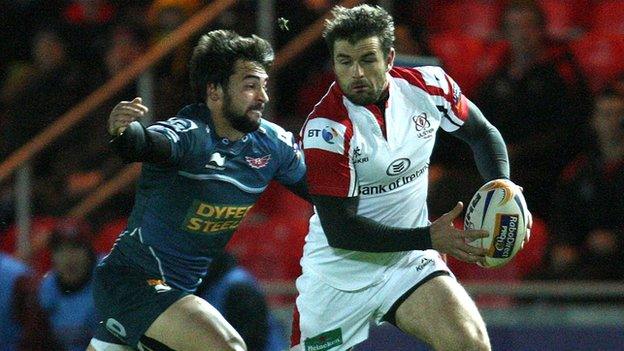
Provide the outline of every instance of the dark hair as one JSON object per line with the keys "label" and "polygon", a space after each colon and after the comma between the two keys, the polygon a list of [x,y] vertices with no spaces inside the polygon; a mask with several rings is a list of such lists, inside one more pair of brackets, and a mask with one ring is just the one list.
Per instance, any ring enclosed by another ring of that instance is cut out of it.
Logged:
{"label": "dark hair", "polygon": [[67,245],[77,247],[83,247],[89,250],[92,250],[92,245],[91,240],[93,239],[92,230],[89,224],[84,221],[71,219],[60,219],[54,226],[51,231],[48,244],[50,249],[54,251],[61,247],[63,245]]}
{"label": "dark hair", "polygon": [[197,102],[205,102],[207,85],[211,83],[215,85],[227,86],[229,78],[233,73],[236,61],[240,59],[256,62],[267,70],[273,61],[274,55],[273,50],[267,41],[257,36],[243,37],[232,31],[224,30],[214,30],[202,36],[194,49],[189,65],[191,89]]}
{"label": "dark hair", "polygon": [[326,20],[323,35],[331,53],[333,53],[334,45],[337,40],[346,40],[353,44],[362,39],[376,36],[380,39],[382,51],[387,56],[394,43],[395,38],[394,33],[394,23],[392,17],[383,8],[364,4],[353,8],[347,8],[340,6],[335,6],[332,10],[333,19]]}
{"label": "dark hair", "polygon": [[503,27],[503,30],[506,30],[506,20],[507,16],[510,12],[517,11],[522,11],[526,10],[532,12],[536,17],[538,24],[540,28],[545,29],[547,24],[547,18],[545,13],[543,9],[540,4],[533,0],[514,0],[506,6],[504,12],[503,16],[504,20],[501,23]]}
{"label": "dark hair", "polygon": [[624,97],[622,93],[614,87],[610,86],[608,86],[600,90],[596,95],[596,99],[604,97],[613,98],[622,98]]}

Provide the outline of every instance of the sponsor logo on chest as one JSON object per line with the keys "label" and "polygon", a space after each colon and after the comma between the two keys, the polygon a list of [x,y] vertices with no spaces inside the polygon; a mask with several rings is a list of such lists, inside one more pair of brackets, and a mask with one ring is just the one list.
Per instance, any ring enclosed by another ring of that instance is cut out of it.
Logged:
{"label": "sponsor logo on chest", "polygon": [[417,137],[423,139],[427,139],[432,138],[435,130],[431,125],[429,118],[426,112],[420,113],[422,114],[412,116],[412,120],[414,124],[417,133]]}
{"label": "sponsor logo on chest", "polygon": [[353,152],[352,159],[353,164],[364,163],[368,162],[369,161],[369,157],[367,155],[363,155],[362,151],[360,146],[356,146],[358,147],[355,147]]}
{"label": "sponsor logo on chest", "polygon": [[359,186],[359,191],[361,195],[373,195],[385,193],[393,191],[406,185],[411,183],[425,173],[429,166],[429,164],[425,164],[424,166],[419,169],[405,175],[399,177],[388,183],[383,184],[363,185]]}
{"label": "sponsor logo on chest", "polygon": [[183,230],[198,233],[208,234],[218,232],[235,230],[252,206],[241,206],[214,204],[205,203],[200,201],[195,201],[188,212],[183,226]]}
{"label": "sponsor logo on chest", "polygon": [[407,170],[411,164],[411,161],[407,158],[400,158],[398,159],[393,161],[388,167],[386,171],[386,174],[390,176],[395,176],[399,175]]}

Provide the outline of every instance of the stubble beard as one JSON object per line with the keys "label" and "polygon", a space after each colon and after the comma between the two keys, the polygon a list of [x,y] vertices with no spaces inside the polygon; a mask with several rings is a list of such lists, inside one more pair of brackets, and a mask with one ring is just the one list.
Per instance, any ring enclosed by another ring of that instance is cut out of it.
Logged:
{"label": "stubble beard", "polygon": [[378,93],[375,97],[371,94],[348,94],[347,97],[350,101],[357,105],[365,106],[371,104],[376,103],[379,98],[379,94]]}
{"label": "stubble beard", "polygon": [[[380,99],[382,91],[370,91],[366,93],[361,94],[345,93],[349,91],[349,86],[345,87],[341,87],[346,97],[354,104],[364,106],[376,103]],[[368,86],[371,88],[372,90],[372,86]]]}
{"label": "stubble beard", "polygon": [[229,123],[231,127],[240,132],[245,134],[253,132],[257,130],[260,126],[260,119],[256,120],[250,118],[247,115],[248,110],[242,113],[235,111],[232,107],[232,100],[228,94],[224,94],[224,115],[226,119]]}

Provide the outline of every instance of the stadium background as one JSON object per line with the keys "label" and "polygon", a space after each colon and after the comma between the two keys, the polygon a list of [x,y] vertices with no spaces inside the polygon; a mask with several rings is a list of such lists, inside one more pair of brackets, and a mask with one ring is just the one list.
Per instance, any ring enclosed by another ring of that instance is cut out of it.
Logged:
{"label": "stadium background", "polygon": [[[406,65],[441,64],[502,132],[512,153],[512,178],[525,187],[527,200],[536,220],[532,240],[513,262],[500,270],[486,270],[451,261],[451,266],[482,307],[496,350],[599,350],[624,349],[624,261],[623,253],[624,211],[623,154],[615,155],[606,172],[612,196],[600,199],[601,208],[580,208],[564,194],[581,186],[574,182],[589,158],[598,157],[591,119],[596,98],[607,88],[624,95],[624,1],[573,0],[509,1],[497,0],[417,1],[371,1],[388,9],[396,17],[398,63]],[[111,0],[0,1],[0,75],[0,161],[0,250],[28,263],[40,278],[51,267],[47,241],[50,230],[60,219],[74,215],[85,220],[91,228],[86,232],[98,253],[105,254],[124,225],[132,204],[137,167],[123,165],[108,149],[105,121],[115,102],[143,95],[153,121],[170,117],[189,100],[186,61],[201,31],[225,27],[246,35],[257,33],[275,44],[277,59],[272,74],[269,118],[295,133],[332,80],[327,51],[318,34],[323,15],[339,1],[321,0],[208,1],[190,0],[119,1]],[[242,225],[228,249],[264,284],[272,308],[287,326],[294,297],[293,282],[300,270],[298,265],[311,207],[273,184]],[[430,207],[432,219],[449,209],[456,200],[466,201],[481,184],[467,147],[441,134],[431,165]],[[506,9],[510,4],[537,5],[543,12],[544,41],[537,59],[521,69],[514,63],[511,30],[537,35],[522,19],[515,18],[514,28],[505,27]],[[420,347],[383,327],[361,349],[411,350]],[[62,116],[77,117],[59,124],[69,128],[58,137],[28,143]],[[607,218],[577,232],[562,229],[568,217]],[[203,13],[216,14],[209,25],[193,16]],[[588,235],[596,230],[608,231],[611,235]],[[278,17],[289,21],[280,27]]]}

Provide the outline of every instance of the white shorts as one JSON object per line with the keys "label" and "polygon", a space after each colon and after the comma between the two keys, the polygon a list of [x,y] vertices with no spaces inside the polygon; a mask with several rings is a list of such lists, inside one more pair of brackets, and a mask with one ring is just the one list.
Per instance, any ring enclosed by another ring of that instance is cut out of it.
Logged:
{"label": "white shorts", "polygon": [[328,285],[312,272],[305,272],[297,279],[296,284],[299,294],[296,301],[291,351],[345,351],[368,338],[370,323],[380,324],[388,312],[393,309],[391,318],[398,307],[395,303],[430,278],[441,274],[453,276],[446,264],[436,250],[417,251],[418,255],[409,265],[401,261],[393,270],[389,270],[384,280],[374,285],[355,291],[345,291],[336,289]]}

